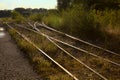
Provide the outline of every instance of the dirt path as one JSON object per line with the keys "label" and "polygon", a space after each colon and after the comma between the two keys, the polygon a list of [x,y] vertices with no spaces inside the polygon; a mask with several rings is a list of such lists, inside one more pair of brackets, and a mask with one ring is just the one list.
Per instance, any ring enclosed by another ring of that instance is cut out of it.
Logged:
{"label": "dirt path", "polygon": [[[11,39],[10,35],[6,32],[4,30],[4,32],[0,32],[0,80],[41,80],[39,79],[38,79],[38,75],[34,72],[28,61],[23,55],[24,54],[20,52],[20,51],[15,44]],[[4,34],[5,33],[5,36],[3,36]]]}

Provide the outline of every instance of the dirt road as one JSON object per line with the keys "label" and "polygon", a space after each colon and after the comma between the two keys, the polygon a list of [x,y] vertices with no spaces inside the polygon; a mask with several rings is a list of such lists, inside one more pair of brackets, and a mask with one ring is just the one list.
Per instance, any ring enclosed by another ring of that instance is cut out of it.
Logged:
{"label": "dirt road", "polygon": [[29,63],[29,62],[24,56],[22,52],[20,52],[20,51],[17,47],[15,43],[12,41],[10,36],[7,32],[3,31],[0,31],[0,80],[41,80],[39,79],[38,79],[38,75],[34,72],[30,64]]}

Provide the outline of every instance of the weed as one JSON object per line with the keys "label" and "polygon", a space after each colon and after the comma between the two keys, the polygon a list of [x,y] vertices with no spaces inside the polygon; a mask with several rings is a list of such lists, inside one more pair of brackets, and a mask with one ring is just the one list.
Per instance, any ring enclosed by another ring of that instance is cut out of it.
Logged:
{"label": "weed", "polygon": [[[25,54],[27,56],[34,67],[35,71],[39,74],[40,77],[44,79],[54,80],[58,79],[56,80],[72,80],[71,77],[66,74],[57,67],[56,69],[56,65],[52,65],[54,64],[50,61],[44,56],[39,52],[30,44],[16,33],[14,30],[10,29],[8,30],[10,34],[15,40],[17,44],[20,48]],[[52,44],[51,44],[48,42],[43,44],[45,45],[43,46],[47,46],[49,47],[45,48],[46,52],[51,53],[49,52],[54,53],[56,53],[53,51],[56,51],[56,47]],[[41,35],[39,38],[44,41],[45,38],[41,38]],[[31,36],[30,35],[30,34],[33,35],[35,34],[31,33],[27,35]],[[41,45],[39,44],[37,44],[37,45]],[[39,41],[41,42],[43,41]],[[42,46],[40,47],[42,48]],[[47,44],[48,43],[50,44]],[[42,43],[41,44],[42,45]]]}

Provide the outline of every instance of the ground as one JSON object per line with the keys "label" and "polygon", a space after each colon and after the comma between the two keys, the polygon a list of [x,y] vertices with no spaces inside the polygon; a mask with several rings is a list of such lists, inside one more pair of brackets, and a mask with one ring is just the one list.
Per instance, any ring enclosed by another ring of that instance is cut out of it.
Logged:
{"label": "ground", "polygon": [[38,79],[38,75],[34,72],[32,67],[29,63],[29,62],[25,56],[23,54],[18,48],[15,43],[11,38],[9,34],[5,31],[0,31],[0,80],[41,80],[39,79]]}

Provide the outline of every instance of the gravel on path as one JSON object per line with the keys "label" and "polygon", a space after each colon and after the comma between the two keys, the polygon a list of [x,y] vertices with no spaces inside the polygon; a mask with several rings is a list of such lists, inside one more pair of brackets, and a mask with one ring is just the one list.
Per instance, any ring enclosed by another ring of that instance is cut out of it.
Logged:
{"label": "gravel on path", "polygon": [[41,80],[39,79],[38,79],[38,75],[34,72],[32,67],[29,63],[28,59],[26,58],[25,57],[21,51],[20,51],[16,45],[12,40],[9,34],[5,31],[0,31],[0,34],[2,34],[0,38],[0,80]]}

